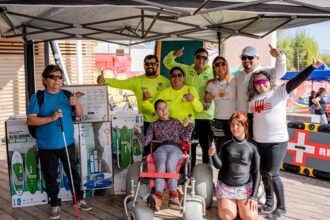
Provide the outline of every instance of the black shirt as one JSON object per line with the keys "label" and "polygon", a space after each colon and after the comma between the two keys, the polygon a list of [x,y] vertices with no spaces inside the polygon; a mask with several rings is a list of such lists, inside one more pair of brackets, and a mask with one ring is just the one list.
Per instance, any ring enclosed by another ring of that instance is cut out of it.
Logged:
{"label": "black shirt", "polygon": [[242,141],[233,138],[223,142],[218,146],[217,153],[212,156],[213,163],[216,168],[220,169],[218,179],[227,185],[232,186],[242,186],[250,182],[252,177],[253,186],[253,190],[251,196],[252,198],[256,198],[260,182],[260,158],[259,154],[257,150],[256,142],[249,138]]}

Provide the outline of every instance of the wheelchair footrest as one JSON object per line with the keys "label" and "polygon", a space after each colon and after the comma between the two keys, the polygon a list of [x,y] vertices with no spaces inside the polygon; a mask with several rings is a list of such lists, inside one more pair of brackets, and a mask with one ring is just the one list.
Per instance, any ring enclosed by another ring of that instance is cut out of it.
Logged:
{"label": "wheelchair footrest", "polygon": [[139,175],[139,177],[144,178],[157,178],[170,179],[168,178],[173,179],[179,179],[179,174],[177,173],[157,173],[159,172],[153,173],[145,172],[141,172]]}

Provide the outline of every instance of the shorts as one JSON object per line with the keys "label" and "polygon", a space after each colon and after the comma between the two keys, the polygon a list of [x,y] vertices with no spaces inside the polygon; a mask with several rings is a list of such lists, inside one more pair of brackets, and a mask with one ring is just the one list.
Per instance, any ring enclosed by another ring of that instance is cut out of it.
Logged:
{"label": "shorts", "polygon": [[252,182],[248,182],[248,183],[242,186],[231,186],[227,185],[219,180],[217,181],[216,192],[216,197],[219,199],[224,199],[243,200],[249,198],[252,193],[252,186],[253,186]]}

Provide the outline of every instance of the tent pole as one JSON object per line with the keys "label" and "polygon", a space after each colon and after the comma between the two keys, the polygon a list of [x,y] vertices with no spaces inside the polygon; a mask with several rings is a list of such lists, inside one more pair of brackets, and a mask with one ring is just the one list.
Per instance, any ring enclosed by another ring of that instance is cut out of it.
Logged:
{"label": "tent pole", "polygon": [[220,57],[221,53],[221,33],[219,32],[217,32],[218,44],[218,54]]}

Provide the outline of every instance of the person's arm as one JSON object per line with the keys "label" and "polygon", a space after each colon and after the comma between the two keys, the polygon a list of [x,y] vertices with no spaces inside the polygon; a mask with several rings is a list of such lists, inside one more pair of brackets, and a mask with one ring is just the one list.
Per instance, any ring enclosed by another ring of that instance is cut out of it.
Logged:
{"label": "person's arm", "polygon": [[27,124],[29,125],[38,126],[42,125],[47,124],[56,120],[60,117],[64,117],[62,115],[62,111],[59,109],[55,111],[54,112],[53,114],[49,116],[41,117],[36,114],[31,114],[27,115]]}
{"label": "person's arm", "polygon": [[[177,120],[178,125],[178,129],[179,135],[180,140],[189,140],[192,134],[194,128],[194,124],[191,121],[186,123],[188,124],[185,128],[184,126],[181,122]],[[184,120],[184,124],[186,122],[185,120],[189,120],[187,119]]]}
{"label": "person's arm", "polygon": [[275,48],[273,48],[269,43],[270,50],[270,54],[276,59],[275,66],[273,70],[273,76],[275,81],[279,80],[280,79],[285,75],[286,71],[286,57],[284,53],[283,55],[283,52]]}
{"label": "person's arm", "polygon": [[223,142],[222,140],[220,144],[219,143],[219,148],[217,148],[215,153],[210,154],[210,151],[215,151],[210,148],[215,148],[213,142],[212,145],[209,149],[209,155],[210,157],[211,156],[214,167],[218,169],[221,169],[222,165],[222,158],[223,154],[222,150],[224,149]]}
{"label": "person's arm", "polygon": [[313,57],[313,61],[311,65],[306,68],[301,72],[293,78],[289,80],[287,84],[286,85],[286,90],[288,94],[298,87],[298,86],[308,78],[315,68],[316,68],[324,64],[324,62],[323,61],[319,59],[314,59]]}
{"label": "person's arm", "polygon": [[251,174],[253,183],[253,187],[252,192],[250,198],[256,200],[257,200],[257,195],[260,183],[261,176],[260,173],[260,156],[257,150],[257,148],[254,144],[253,150],[252,163]]}
{"label": "person's arm", "polygon": [[154,136],[153,131],[154,123],[151,123],[148,128],[145,136],[142,134],[141,129],[137,130],[136,130],[138,134],[137,135],[138,139],[139,139],[143,146],[147,146],[153,139]]}
{"label": "person's arm", "polygon": [[321,109],[321,106],[319,102],[321,100],[320,97],[316,97],[312,99],[312,103],[314,103],[315,104],[317,109]]}
{"label": "person's arm", "polygon": [[195,112],[199,112],[203,111],[203,105],[201,101],[200,102],[200,98],[199,95],[197,91],[194,87],[190,87],[190,90],[189,90],[194,97],[194,98],[191,103],[193,107]]}
{"label": "person's arm", "polygon": [[181,49],[177,51],[170,51],[165,57],[163,61],[165,67],[170,70],[171,69],[174,67],[179,67],[183,69],[183,70],[189,66],[181,63],[176,62],[175,60],[177,56],[174,54],[177,52],[181,50]]}
{"label": "person's arm", "polygon": [[135,77],[124,80],[120,80],[111,78],[106,78],[104,79],[105,83],[105,85],[107,85],[114,88],[130,90],[133,91],[136,86],[137,86],[135,78],[137,77]]}
{"label": "person's arm", "polygon": [[76,97],[74,92],[73,92],[71,97],[70,98],[69,102],[72,107],[73,105],[74,109],[74,115],[77,117],[82,117],[84,113],[83,114],[83,109],[80,103],[79,102],[77,97]]}

